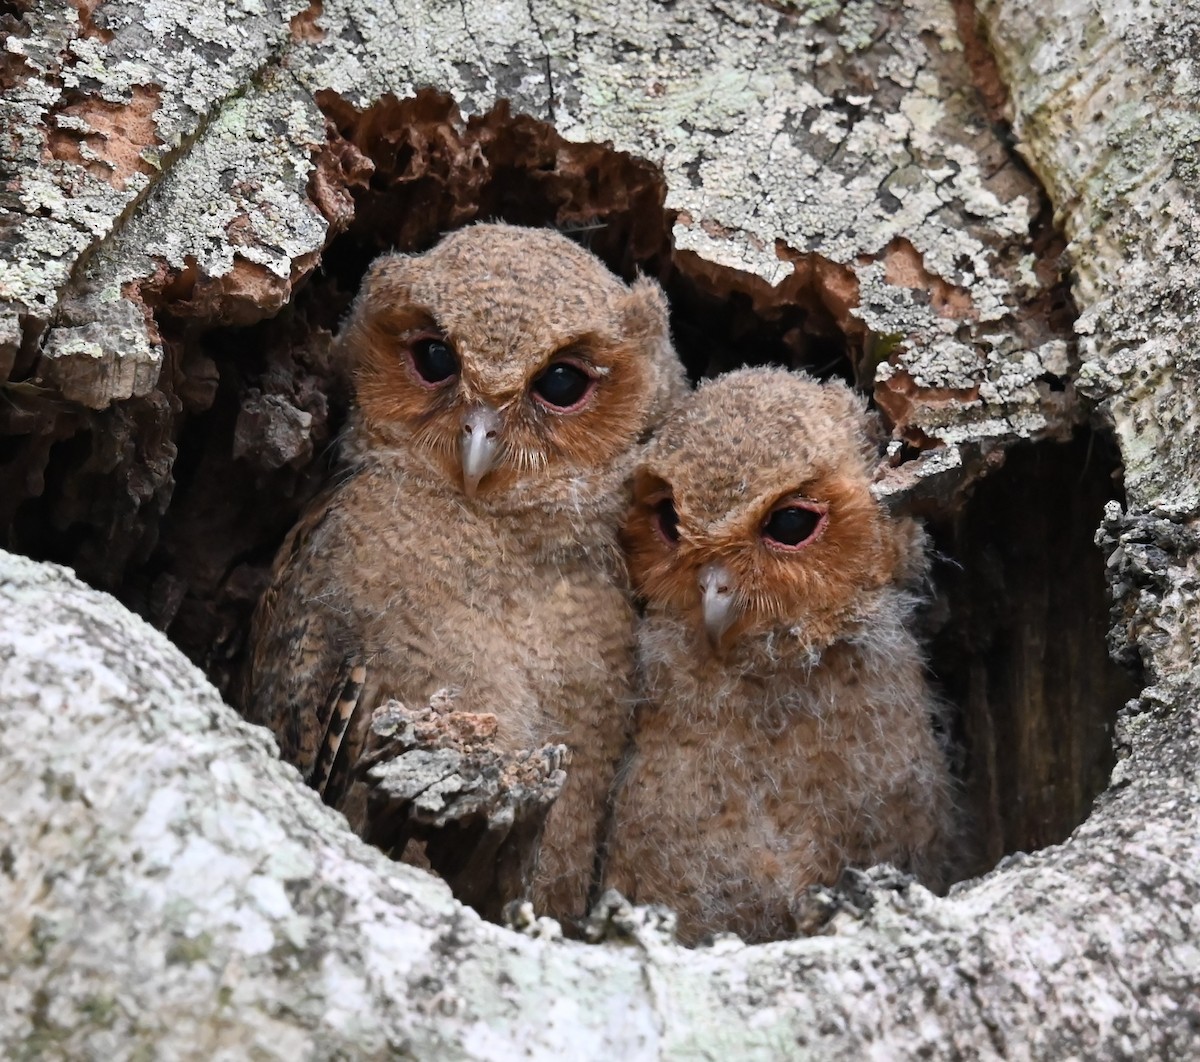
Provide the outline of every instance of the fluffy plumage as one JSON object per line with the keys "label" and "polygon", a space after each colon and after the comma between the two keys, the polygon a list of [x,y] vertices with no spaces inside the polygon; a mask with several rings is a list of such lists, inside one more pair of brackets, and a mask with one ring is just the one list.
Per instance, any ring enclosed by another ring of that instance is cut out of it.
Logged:
{"label": "fluffy plumage", "polygon": [[487,224],[454,232],[422,257],[386,256],[373,263],[339,341],[343,356],[354,366],[356,407],[344,448],[348,466],[337,484],[314,504],[284,544],[254,623],[248,714],[276,730],[284,755],[330,798],[361,749],[373,709],[392,696],[414,707],[443,687],[456,687],[458,708],[498,715],[500,744],[512,750],[563,740],[573,751],[568,781],[548,820],[534,892],[539,908],[561,917],[583,914],[608,789],[626,736],[633,677],[633,620],[617,537],[634,452],[684,383],[669,339],[664,294],[651,280],[624,285],[593,256],[555,232]]}
{"label": "fluffy plumage", "polygon": [[870,494],[871,453],[862,403],[849,389],[778,369],[737,371],[704,384],[669,418],[635,470],[634,501],[623,530],[634,586],[647,608],[637,636],[645,702],[638,709],[634,752],[620,782],[606,880],[636,902],[666,902],[680,913],[680,938],[691,944],[710,932],[733,931],[754,942],[791,933],[794,900],[809,884],[833,882],[844,866],[890,861],[939,886],[943,883],[952,819],[951,785],[932,723],[934,705],[909,623],[912,599],[903,584],[920,568],[923,537],[914,522],[891,518]]}

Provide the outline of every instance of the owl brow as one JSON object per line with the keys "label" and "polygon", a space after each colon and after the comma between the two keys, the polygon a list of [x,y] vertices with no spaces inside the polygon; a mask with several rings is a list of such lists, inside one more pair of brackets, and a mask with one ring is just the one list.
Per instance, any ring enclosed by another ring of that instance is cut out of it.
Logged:
{"label": "owl brow", "polygon": [[372,317],[371,324],[380,331],[399,338],[404,338],[425,331],[435,331],[445,337],[445,331],[441,327],[433,313],[425,307],[410,304],[396,307],[388,307]]}
{"label": "owl brow", "polygon": [[642,505],[652,507],[669,498],[673,500],[674,491],[671,485],[667,480],[653,472],[645,471],[640,471],[635,481],[635,500]]}
{"label": "owl brow", "polygon": [[[809,480],[792,489],[779,493],[765,494],[756,499],[756,507],[761,513],[762,518],[766,518],[775,511],[793,504],[800,503],[811,505],[821,505],[826,504],[818,498],[814,488],[817,481]],[[768,502],[762,503],[764,498],[771,498]]]}
{"label": "owl brow", "polygon": [[614,345],[597,332],[589,331],[572,337],[558,346],[544,361],[542,369],[559,360],[568,359],[577,360],[601,377],[612,372],[611,366],[604,364],[598,360],[597,355]]}

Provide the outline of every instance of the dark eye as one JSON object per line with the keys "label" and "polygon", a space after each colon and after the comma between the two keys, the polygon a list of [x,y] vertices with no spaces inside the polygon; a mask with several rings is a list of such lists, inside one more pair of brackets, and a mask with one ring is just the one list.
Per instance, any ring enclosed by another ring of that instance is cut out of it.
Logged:
{"label": "dark eye", "polygon": [[678,517],[672,499],[666,497],[655,506],[655,523],[660,533],[671,545],[679,541]]}
{"label": "dark eye", "polygon": [[577,366],[568,362],[559,361],[551,364],[533,380],[532,390],[549,406],[560,409],[569,409],[578,405],[592,387],[592,378],[583,370]]}
{"label": "dark eye", "polygon": [[458,360],[452,347],[443,340],[427,337],[415,341],[411,347],[411,354],[414,367],[419,376],[428,383],[439,383],[456,374],[459,370]]}
{"label": "dark eye", "polygon": [[775,510],[768,518],[762,528],[762,535],[769,542],[786,547],[796,548],[806,544],[815,537],[825,522],[825,514],[821,510],[798,505]]}

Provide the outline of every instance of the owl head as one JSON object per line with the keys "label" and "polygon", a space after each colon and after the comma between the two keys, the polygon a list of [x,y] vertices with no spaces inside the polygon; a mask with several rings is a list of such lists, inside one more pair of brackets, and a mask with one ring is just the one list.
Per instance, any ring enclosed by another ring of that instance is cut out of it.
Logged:
{"label": "owl head", "polygon": [[903,555],[913,546],[913,527],[893,520],[869,492],[874,459],[863,402],[847,387],[779,369],[759,368],[737,371],[706,382],[679,404],[640,459],[633,478],[633,502],[622,533],[634,585],[649,614],[678,618],[694,633],[697,649],[718,654],[758,636],[792,634],[810,651],[834,642],[874,591],[897,580],[908,566]]}
{"label": "owl head", "polygon": [[683,387],[682,370],[670,344],[665,296],[656,282],[643,278],[628,287],[593,255],[554,231],[481,223],[453,232],[423,256],[386,255],[372,264],[340,340],[354,366],[359,422],[372,447],[404,450],[422,474],[435,476],[477,505],[525,508],[582,503],[598,478],[629,457]]}

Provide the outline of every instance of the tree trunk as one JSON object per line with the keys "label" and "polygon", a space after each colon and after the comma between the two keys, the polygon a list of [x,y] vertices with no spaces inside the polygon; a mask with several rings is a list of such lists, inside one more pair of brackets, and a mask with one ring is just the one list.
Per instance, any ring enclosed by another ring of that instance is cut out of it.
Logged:
{"label": "tree trunk", "polygon": [[[0,535],[14,553],[0,554],[0,895],[5,905],[0,1042],[10,1057],[220,1057],[862,1057],[1190,1057],[1200,1050],[1200,795],[1196,733],[1198,425],[1197,120],[1200,91],[1190,59],[1200,24],[1192,6],[980,4],[980,12],[931,1],[796,9],[700,0],[632,8],[544,3],[221,5],[17,0],[0,8],[3,133],[0,142]],[[957,707],[982,871],[1002,853],[1047,844],[937,898],[881,867],[822,895],[823,935],[774,945],[676,948],[659,912],[615,906],[597,918],[601,946],[557,942],[543,923],[522,935],[480,920],[440,883],[361,844],[276,757],[270,740],[227,707],[248,618],[273,549],[328,470],[321,458],[345,415],[346,382],[328,340],[369,259],[387,246],[415,249],[476,216],[574,229],[618,272],[651,271],[668,287],[679,348],[694,376],[751,359],[840,374],[871,391],[892,433],[877,489],[890,503],[928,517],[941,546],[971,567],[942,576],[928,620],[935,667]],[[1128,681],[1105,659],[1099,557],[1085,548],[1102,510],[1114,652],[1150,682],[1110,726]],[[1103,440],[1111,428],[1124,472],[1122,509]],[[62,561],[116,600],[41,560]]]}

